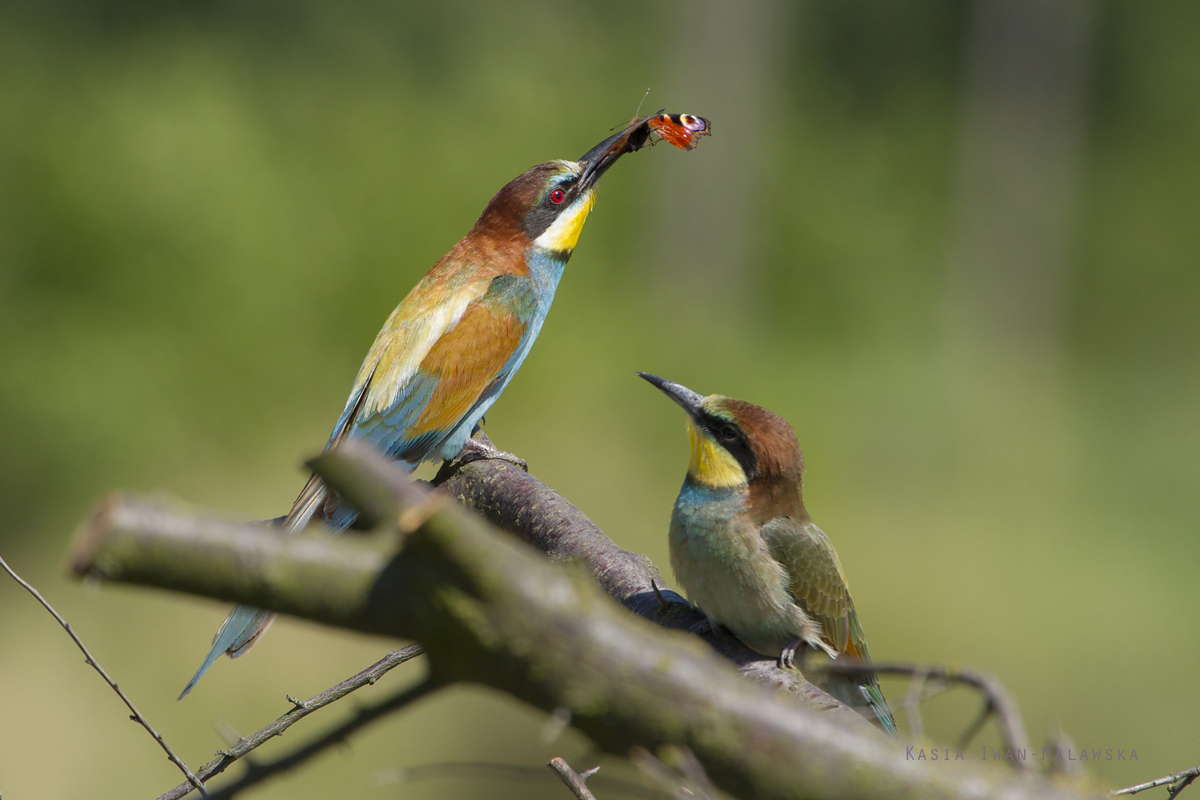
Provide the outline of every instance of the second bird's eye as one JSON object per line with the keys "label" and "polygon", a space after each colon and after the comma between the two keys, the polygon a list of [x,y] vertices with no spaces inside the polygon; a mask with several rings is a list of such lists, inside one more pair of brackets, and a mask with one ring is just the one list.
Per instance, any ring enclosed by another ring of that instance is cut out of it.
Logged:
{"label": "second bird's eye", "polygon": [[561,189],[554,189],[550,195],[551,201],[555,204],[560,204],[564,201],[565,197],[565,192]]}
{"label": "second bird's eye", "polygon": [[736,428],[727,424],[720,429],[720,436],[727,441],[732,441],[736,439],[738,435]]}

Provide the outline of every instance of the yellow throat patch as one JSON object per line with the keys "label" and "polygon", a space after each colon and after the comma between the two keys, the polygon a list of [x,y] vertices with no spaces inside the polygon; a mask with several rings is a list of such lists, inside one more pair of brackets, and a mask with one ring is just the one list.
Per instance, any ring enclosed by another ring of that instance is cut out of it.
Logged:
{"label": "yellow throat patch", "polygon": [[587,218],[595,203],[595,192],[593,188],[584,194],[576,198],[534,242],[536,247],[555,252],[571,252],[575,247]]}
{"label": "yellow throat patch", "polygon": [[710,487],[723,488],[745,485],[747,480],[744,470],[734,457],[704,432],[698,429],[692,420],[688,418],[687,423],[691,447],[691,458],[688,473],[692,478]]}

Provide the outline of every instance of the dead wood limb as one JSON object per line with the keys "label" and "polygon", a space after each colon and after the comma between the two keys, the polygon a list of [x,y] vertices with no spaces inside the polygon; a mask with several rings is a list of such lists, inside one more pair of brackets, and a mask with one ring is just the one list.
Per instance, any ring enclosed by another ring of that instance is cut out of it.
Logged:
{"label": "dead wood limb", "polygon": [[253,605],[349,628],[419,641],[427,649],[431,673],[440,683],[467,682],[486,684],[546,711],[569,708],[573,725],[608,752],[624,755],[632,747],[686,746],[694,752],[713,783],[736,796],[763,798],[897,799],[1024,798],[1031,800],[1078,797],[1035,776],[984,766],[948,764],[935,769],[907,758],[905,750],[869,728],[848,727],[741,678],[730,664],[688,636],[660,629],[618,607],[586,576],[564,569],[453,504],[437,510],[411,535],[398,534],[395,523],[403,511],[428,501],[426,494],[371,449],[361,445],[326,454],[314,464],[327,483],[379,525],[376,535],[362,537],[284,536],[267,528],[211,521],[119,498],[107,504],[84,531],[75,550],[74,570],[105,579],[155,586]]}
{"label": "dead wood limb", "polygon": [[[372,685],[388,671],[420,655],[423,651],[419,645],[410,645],[399,650],[391,652],[374,664],[353,676],[305,701],[298,701],[288,696],[294,707],[272,723],[239,741],[228,749],[219,751],[216,758],[199,769],[197,774],[206,781],[223,772],[231,765],[271,739],[282,734],[290,727],[301,719],[367,685]],[[193,787],[185,781],[162,795],[157,800],[178,800],[191,792]]]}
{"label": "dead wood limb", "polygon": [[[376,787],[395,784],[409,784],[438,779],[473,778],[495,781],[528,781],[541,782],[555,778],[542,766],[479,762],[440,762],[409,767],[378,770],[370,777],[369,785]],[[663,795],[640,784],[595,773],[589,780],[596,789],[647,800],[661,800]]]}
{"label": "dead wood limb", "polygon": [[[996,716],[1002,743],[1006,749],[1029,751],[1030,741],[1014,698],[997,678],[989,673],[966,667],[954,667],[882,662],[866,664],[831,662],[820,669],[829,672],[849,675],[871,672],[877,675],[900,675],[909,676],[923,684],[928,681],[936,681],[969,685],[980,691],[984,698],[984,706],[978,719],[969,728],[970,736],[974,735],[992,713]],[[1016,769],[1033,770],[1032,763],[1018,759]]]}
{"label": "dead wood limb", "polygon": [[582,773],[575,772],[562,757],[556,757],[547,764],[560,778],[563,782],[572,792],[578,800],[597,800],[586,785],[586,780],[598,771],[600,767],[595,767]]}
{"label": "dead wood limb", "polygon": [[265,764],[247,761],[246,773],[239,779],[212,793],[212,800],[221,800],[234,797],[242,792],[274,776],[298,767],[329,748],[345,742],[350,735],[376,721],[409,705],[426,696],[441,686],[439,681],[428,679],[399,691],[383,701],[360,709],[350,719],[328,732],[287,754]]}
{"label": "dead wood limb", "polygon": [[671,800],[717,800],[718,793],[709,780],[702,766],[687,747],[663,747],[664,754],[674,765],[674,769],[643,748],[635,747],[630,753],[629,759],[649,781],[660,788]]}
{"label": "dead wood limb", "polygon": [[125,693],[96,660],[69,624],[40,593],[36,588],[22,578],[0,556],[0,567],[37,600],[65,631],[85,657],[85,662],[95,670],[118,696],[130,712],[129,718],[142,726],[165,752],[169,760],[177,766],[188,780],[184,785],[198,790],[204,798],[208,796],[204,783],[173,750],[162,736],[136,707]]}
{"label": "dead wood limb", "polygon": [[1185,788],[1200,777],[1200,765],[1190,769],[1168,775],[1148,782],[1113,791],[1112,795],[1130,795],[1161,786],[1170,786],[1168,800],[1175,797]]}
{"label": "dead wood limb", "polygon": [[851,725],[864,725],[862,717],[805,679],[798,670],[779,668],[777,660],[755,652],[730,635],[710,629],[704,615],[678,594],[668,589],[653,562],[645,556],[622,549],[609,538],[582,511],[532,475],[502,460],[481,460],[455,469],[444,468],[434,480],[434,485],[491,522],[559,562],[582,561],[606,593],[638,615],[667,628],[684,631],[705,630],[698,635],[717,651],[734,662],[746,677],[758,683],[790,693],[819,710]]}

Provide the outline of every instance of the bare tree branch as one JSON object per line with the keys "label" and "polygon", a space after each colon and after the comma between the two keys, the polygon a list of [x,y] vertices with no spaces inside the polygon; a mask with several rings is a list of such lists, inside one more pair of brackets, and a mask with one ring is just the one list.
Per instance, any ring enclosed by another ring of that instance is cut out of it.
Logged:
{"label": "bare tree branch", "polygon": [[1168,800],[1172,800],[1188,786],[1195,781],[1197,776],[1191,775],[1169,790]]}
{"label": "bare tree branch", "polygon": [[[370,786],[380,786],[403,783],[408,784],[434,779],[473,778],[496,780],[546,781],[555,778],[541,766],[533,766],[479,762],[441,762],[410,767],[379,770],[371,777]],[[624,795],[649,800],[657,800],[663,797],[661,792],[650,789],[642,785],[596,773],[591,779],[593,786]]]}
{"label": "bare tree branch", "polygon": [[190,785],[199,791],[204,798],[208,796],[203,782],[190,769],[187,765],[173,750],[124,692],[95,659],[69,624],[44,598],[37,589],[23,579],[0,556],[0,567],[33,596],[55,619],[67,633],[85,657],[85,661],[99,674],[119,697],[131,713],[130,719],[140,724],[154,739],[164,751],[171,762],[175,764],[187,778]]}
{"label": "bare tree branch", "polygon": [[[870,664],[831,662],[819,668],[823,671],[848,675],[871,672],[877,675],[901,675],[912,676],[915,680],[919,675],[921,683],[932,680],[969,685],[979,690],[984,696],[985,704],[980,717],[969,729],[973,737],[990,713],[996,715],[1002,743],[1006,749],[1026,750],[1030,749],[1029,738],[1015,700],[999,680],[993,675],[967,667],[955,668],[937,665],[920,665],[900,663],[879,662]],[[1016,768],[1030,770],[1034,769],[1030,763],[1018,760]]]}
{"label": "bare tree branch", "polygon": [[[423,651],[419,645],[411,645],[388,654],[370,667],[305,701],[300,701],[288,696],[294,707],[275,721],[249,736],[241,739],[233,747],[218,752],[218,757],[201,767],[198,774],[206,781],[223,772],[231,765],[274,737],[278,736],[304,717],[346,696],[363,686],[372,685],[388,671],[420,655]],[[193,791],[191,784],[185,782],[162,794],[157,800],[177,800]]]}
{"label": "bare tree branch", "polygon": [[717,793],[693,754],[686,748],[664,748],[680,768],[676,771],[645,749],[640,747],[634,747],[629,754],[630,760],[648,780],[657,785],[673,800],[717,800]]}
{"label": "bare tree branch", "polygon": [[654,564],[646,556],[621,549],[575,506],[532,475],[502,460],[481,460],[462,466],[446,465],[434,480],[435,485],[500,528],[547,554],[554,562],[579,561],[587,565],[596,581],[612,597],[638,615],[667,628],[694,633],[735,663],[745,676],[761,684],[796,695],[811,706],[851,725],[869,725],[862,717],[805,679],[798,670],[780,669],[777,660],[753,651],[734,638],[710,627],[705,616],[677,593],[664,588],[665,583]]}
{"label": "bare tree branch", "polygon": [[[741,678],[731,665],[694,640],[644,622],[611,602],[588,577],[565,570],[451,503],[436,511],[412,534],[398,534],[395,522],[402,512],[429,499],[407,476],[366,446],[351,446],[324,455],[313,465],[333,489],[381,527],[369,537],[285,536],[266,528],[204,520],[129,501],[111,500],[84,531],[75,551],[74,568],[79,574],[173,589],[253,605],[349,628],[419,641],[427,650],[431,673],[440,683],[467,682],[489,685],[546,711],[567,707],[574,726],[608,752],[624,755],[632,745],[654,750],[667,745],[690,747],[716,785],[738,796],[856,800],[994,798],[1063,799],[1077,796],[1034,775],[965,764],[932,768],[907,758],[905,750],[866,726],[848,727]],[[294,764],[313,751],[311,745],[287,758]]]}
{"label": "bare tree branch", "polygon": [[374,705],[359,709],[351,719],[288,754],[266,764],[259,764],[248,760],[246,774],[238,780],[221,788],[211,795],[212,800],[235,797],[243,791],[281,773],[294,769],[330,747],[342,743],[352,734],[381,718],[401,709],[422,698],[441,686],[437,680],[428,679],[418,684],[400,691],[389,698]]}
{"label": "bare tree branch", "polygon": [[910,739],[920,739],[923,735],[923,723],[920,711],[920,704],[923,699],[925,687],[929,676],[927,671],[920,669],[913,674],[905,699],[904,704],[909,730]]}
{"label": "bare tree branch", "polygon": [[598,771],[599,767],[590,769],[581,774],[576,772],[560,757],[556,757],[547,764],[560,778],[563,782],[579,800],[597,800],[586,785],[586,780]]}
{"label": "bare tree branch", "polygon": [[1116,795],[1130,795],[1161,786],[1179,784],[1171,788],[1168,800],[1173,798],[1200,776],[1200,765],[1190,769],[1175,773],[1144,783],[1118,790],[1114,790],[1111,794]]}

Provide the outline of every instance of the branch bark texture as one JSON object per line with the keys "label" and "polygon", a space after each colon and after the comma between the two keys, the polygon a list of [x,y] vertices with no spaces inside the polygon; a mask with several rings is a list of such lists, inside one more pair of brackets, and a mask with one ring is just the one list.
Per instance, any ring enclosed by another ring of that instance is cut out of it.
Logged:
{"label": "branch bark texture", "polygon": [[[1039,778],[997,768],[911,761],[904,748],[878,736],[841,724],[742,678],[730,663],[693,638],[659,628],[613,604],[584,570],[566,570],[450,502],[436,504],[407,477],[364,445],[326,454],[313,465],[328,483],[379,527],[371,537],[284,536],[268,528],[202,520],[123,499],[108,503],[82,534],[73,567],[79,573],[255,605],[352,629],[419,640],[429,654],[431,675],[440,684],[458,681],[485,684],[547,711],[567,707],[573,724],[606,751],[623,755],[636,745],[653,751],[669,744],[690,748],[716,785],[741,798],[915,799],[1000,798],[1062,799],[1078,797]],[[417,509],[424,523],[409,535],[397,534],[395,521]]]}
{"label": "branch bark texture", "polygon": [[450,495],[491,522],[559,562],[583,562],[604,591],[634,613],[666,628],[697,632],[712,648],[734,662],[745,676],[758,683],[792,693],[815,708],[848,725],[874,730],[861,716],[805,679],[799,671],[781,669],[776,661],[750,649],[735,638],[709,628],[705,616],[674,591],[669,590],[652,561],[646,556],[621,549],[575,506],[532,475],[503,460],[481,460],[454,470],[444,470],[434,481],[440,491]]}

